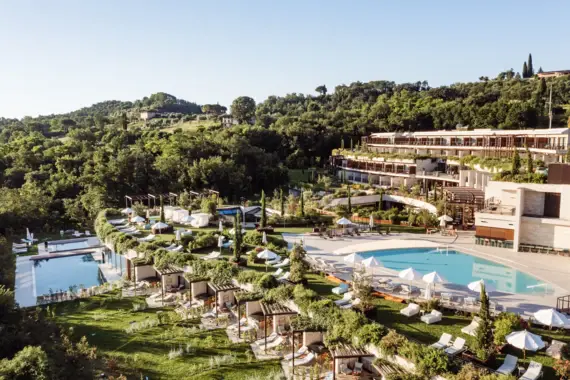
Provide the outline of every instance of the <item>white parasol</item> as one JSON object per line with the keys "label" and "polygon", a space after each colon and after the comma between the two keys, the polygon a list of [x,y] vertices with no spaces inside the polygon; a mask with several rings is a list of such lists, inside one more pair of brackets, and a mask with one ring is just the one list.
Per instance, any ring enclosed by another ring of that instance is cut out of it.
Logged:
{"label": "white parasol", "polygon": [[564,327],[570,325],[570,320],[563,314],[551,308],[549,309],[543,309],[538,311],[533,314],[534,318],[540,323],[546,326],[553,327]]}
{"label": "white parasol", "polygon": [[263,245],[267,244],[267,236],[265,230],[262,235],[262,244],[265,244]]}
{"label": "white parasol", "polygon": [[411,267],[404,270],[403,270],[398,274],[399,278],[410,281],[410,292],[412,285],[412,281],[416,280],[420,280],[423,276],[420,272],[417,271],[413,268]]}
{"label": "white parasol", "polygon": [[264,249],[262,252],[258,253],[257,257],[261,259],[265,259],[266,269],[266,273],[267,271],[267,263],[269,260],[273,260],[280,256],[277,255],[277,254],[267,249]]}
{"label": "white parasol", "polygon": [[363,258],[359,255],[357,253],[353,253],[351,254],[350,254],[343,259],[346,262],[352,264],[352,265],[354,269],[355,264],[360,263],[362,262]]}
{"label": "white parasol", "polygon": [[219,232],[223,232],[223,224],[221,219],[219,222],[219,226],[218,228]]}
{"label": "white parasol", "polygon": [[468,288],[472,291],[481,293],[480,292],[482,291],[482,287],[483,283],[485,286],[486,293],[495,291],[496,289],[493,284],[490,283],[482,279],[470,283],[468,284]]}
{"label": "white parasol", "polygon": [[142,223],[146,220],[142,217],[137,215],[137,216],[132,217],[131,220],[132,223]]}
{"label": "white parasol", "polygon": [[374,258],[373,256],[366,259],[362,260],[361,264],[365,267],[368,268],[372,268],[372,272],[373,278],[374,280],[374,268],[379,267],[383,266],[382,265],[379,261],[377,261],[375,257]]}
{"label": "white parasol", "polygon": [[158,230],[160,234],[164,228],[165,229],[169,227],[169,225],[165,223],[161,222],[158,222],[153,225],[150,227],[154,230]]}
{"label": "white parasol", "polygon": [[176,230],[175,236],[175,240],[178,241],[182,240],[181,239],[181,232],[180,230]]}
{"label": "white parasol", "polygon": [[535,351],[539,350],[545,347],[545,345],[541,337],[526,330],[521,331],[513,332],[506,336],[506,341],[510,344],[515,347],[523,350],[523,357],[526,358],[526,350]]}
{"label": "white parasol", "polygon": [[354,224],[351,221],[343,217],[342,218],[336,221],[336,224],[344,226]]}
{"label": "white parasol", "polygon": [[[230,234],[235,235],[236,230],[234,229],[236,228],[232,228],[229,232]],[[242,229],[241,232],[243,234],[245,233],[245,229]]]}
{"label": "white parasol", "polygon": [[122,215],[123,214],[129,215],[134,213],[134,210],[130,208],[126,207],[128,208],[126,208],[122,210],[121,211]]}
{"label": "white parasol", "polygon": [[371,213],[369,221],[369,225],[370,229],[373,229],[374,227],[374,221],[373,216]]}

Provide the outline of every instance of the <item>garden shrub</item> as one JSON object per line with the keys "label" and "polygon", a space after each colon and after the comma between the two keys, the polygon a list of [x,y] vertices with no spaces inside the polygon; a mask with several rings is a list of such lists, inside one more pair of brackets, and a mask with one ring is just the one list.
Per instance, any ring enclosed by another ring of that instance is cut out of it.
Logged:
{"label": "garden shrub", "polygon": [[499,345],[506,343],[505,339],[507,335],[516,330],[520,329],[521,325],[519,316],[513,313],[508,312],[504,312],[499,314],[494,322],[494,344]]}
{"label": "garden shrub", "polygon": [[251,283],[252,284],[256,284],[264,275],[264,273],[257,272],[252,270],[243,270],[238,272],[237,279],[238,283],[243,284]]}
{"label": "garden shrub", "polygon": [[386,335],[386,328],[382,325],[378,323],[371,323],[365,325],[357,331],[356,336],[358,345],[362,345],[371,344],[376,346],[380,344],[381,338]]}
{"label": "garden shrub", "polygon": [[269,303],[282,302],[289,300],[293,297],[293,286],[285,285],[281,285],[283,286],[278,286],[267,291],[264,296],[264,300]]}
{"label": "garden shrub", "polygon": [[[256,231],[249,231],[244,234],[243,239],[243,243],[252,246],[258,246],[262,244],[262,233],[260,233]],[[269,242],[269,237],[268,240]]]}
{"label": "garden shrub", "polygon": [[431,347],[421,346],[421,353],[416,363],[418,371],[424,375],[429,378],[443,373],[447,371],[449,366],[449,359],[443,350],[439,350]]}
{"label": "garden shrub", "polygon": [[255,285],[259,288],[262,289],[271,289],[277,287],[279,284],[278,280],[272,274],[268,273],[264,275],[260,278],[259,278]]}
{"label": "garden shrub", "polygon": [[394,330],[390,330],[387,335],[382,338],[380,342],[379,346],[382,352],[386,356],[395,356],[398,352],[398,348],[404,345],[408,341],[403,335],[399,334]]}
{"label": "garden shrub", "polygon": [[218,243],[218,241],[216,237],[211,233],[205,233],[197,236],[196,237],[194,241],[192,243],[192,248],[193,250],[197,250],[212,247],[216,247]]}

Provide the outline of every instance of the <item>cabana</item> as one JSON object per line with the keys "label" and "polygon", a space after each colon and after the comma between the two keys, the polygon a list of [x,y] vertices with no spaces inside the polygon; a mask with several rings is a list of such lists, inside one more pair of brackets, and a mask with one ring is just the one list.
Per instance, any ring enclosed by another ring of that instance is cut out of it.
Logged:
{"label": "cabana", "polygon": [[195,213],[197,214],[192,214],[192,219],[190,222],[191,226],[196,228],[200,228],[208,226],[210,218],[210,214],[206,213]]}
{"label": "cabana", "polygon": [[[260,317],[263,315],[261,311],[260,301],[261,297],[259,294],[253,293],[243,290],[239,290],[234,292],[234,296],[236,300],[237,306],[236,311],[236,315],[239,321],[241,315],[240,308],[241,310],[241,305],[245,304],[246,308],[245,313],[246,318],[249,318],[251,316],[256,316]],[[241,324],[238,323],[238,338],[241,338]]]}
{"label": "cabana", "polygon": [[282,316],[288,316],[297,315],[298,313],[278,303],[272,303],[272,304],[261,301],[260,305],[264,320],[264,340],[265,338],[264,346],[266,351],[267,345],[267,317],[273,317],[274,322],[273,325],[275,334],[279,323],[279,318]]}
{"label": "cabana", "polygon": [[331,350],[331,355],[333,359],[333,380],[336,380],[336,375],[339,370],[336,365],[346,364],[346,362],[355,363],[359,359],[365,357],[373,357],[374,355],[363,349],[355,347],[351,345],[338,345],[335,349]]}
{"label": "cabana", "polygon": [[[215,310],[216,318],[218,315],[218,307],[222,305],[227,302],[231,302],[235,300],[234,292],[240,288],[232,283],[222,284],[224,285],[219,285],[209,282],[208,286],[214,293],[214,298]],[[238,321],[239,319],[239,313],[238,315]]]}
{"label": "cabana", "polygon": [[161,279],[161,285],[162,295],[164,299],[164,293],[168,291],[166,286],[168,286],[172,289],[180,290],[184,288],[186,282],[183,276],[184,270],[177,266],[171,264],[167,264],[164,268],[158,268],[155,266],[153,267],[160,277]]}

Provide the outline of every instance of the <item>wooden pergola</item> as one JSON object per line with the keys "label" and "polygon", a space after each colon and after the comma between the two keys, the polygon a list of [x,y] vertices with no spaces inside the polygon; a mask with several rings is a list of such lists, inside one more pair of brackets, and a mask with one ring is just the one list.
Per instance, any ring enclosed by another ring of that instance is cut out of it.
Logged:
{"label": "wooden pergola", "polygon": [[160,269],[155,266],[153,267],[156,272],[160,275],[161,281],[161,295],[162,293],[161,301],[163,305],[164,303],[164,278],[162,278],[166,275],[177,274],[183,273],[184,271],[183,269],[179,267],[172,264],[167,264],[164,268],[160,268]]}
{"label": "wooden pergola", "polygon": [[[236,290],[241,289],[237,286],[232,283],[228,283],[220,285],[215,284],[208,281],[208,285],[213,292],[214,290],[214,306],[216,317],[218,317],[218,307],[217,302],[218,294],[219,292]],[[239,325],[239,317],[238,319],[238,327]]]}
{"label": "wooden pergola", "polygon": [[151,201],[155,209],[156,207],[156,202],[160,197],[169,199],[169,204],[172,205],[172,200],[178,198],[178,194],[170,192],[169,193],[159,194],[149,194],[151,193],[140,195],[125,195],[125,201],[126,207],[129,207],[129,200],[131,208],[134,202],[139,201],[143,204],[146,200],[149,210],[151,207]]}
{"label": "wooden pergola", "polygon": [[[443,189],[444,199],[446,203],[454,208],[454,212],[457,208],[461,209],[461,223],[465,226],[468,220],[474,223],[474,213],[484,208],[485,200],[485,194],[483,190],[470,187],[444,187]],[[466,214],[469,213],[470,215],[466,221]]]}
{"label": "wooden pergola", "polygon": [[261,301],[260,304],[263,315],[264,321],[264,340],[265,338],[264,347],[264,351],[266,351],[267,341],[267,317],[275,316],[288,315],[297,315],[298,313],[290,309],[289,308],[278,303],[268,303]]}
{"label": "wooden pergola", "polygon": [[342,344],[338,346],[332,350],[331,349],[331,353],[333,360],[333,380],[336,380],[336,359],[351,359],[355,358],[359,359],[363,357],[373,357],[374,355],[363,349],[355,347],[351,345]]}
{"label": "wooden pergola", "polygon": [[[238,290],[240,291],[234,293],[234,296],[236,300],[236,304],[238,324],[238,338],[241,338],[241,324],[239,323],[240,317],[240,308],[242,303],[253,302],[258,301],[262,298],[261,297],[260,295],[259,298],[255,299],[250,299],[252,298],[248,296],[253,294],[244,290]],[[246,298],[245,300],[241,298]]]}

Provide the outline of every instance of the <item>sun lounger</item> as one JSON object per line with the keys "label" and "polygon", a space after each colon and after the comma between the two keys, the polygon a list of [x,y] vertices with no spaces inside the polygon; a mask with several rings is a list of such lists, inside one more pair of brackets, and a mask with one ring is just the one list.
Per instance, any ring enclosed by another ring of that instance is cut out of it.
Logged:
{"label": "sun lounger", "polygon": [[13,248],[17,249],[28,248],[28,244],[25,244],[13,243]]}
{"label": "sun lounger", "polygon": [[516,369],[517,365],[518,358],[514,356],[507,354],[503,363],[496,371],[497,373],[505,375],[510,375]]}
{"label": "sun lounger", "polygon": [[337,294],[338,295],[343,294],[347,292],[349,288],[348,284],[344,283],[342,283],[338,286],[336,287],[331,290],[333,294]]}
{"label": "sun lounger", "polygon": [[344,363],[342,363],[339,368],[341,373],[346,375],[350,375],[352,374],[352,370]]}
{"label": "sun lounger", "polygon": [[183,250],[183,246],[182,245],[178,245],[178,246],[174,248],[169,250],[171,252],[181,252]]}
{"label": "sun lounger", "polygon": [[294,353],[292,354],[288,354],[284,356],[284,360],[292,360],[293,358],[297,358],[301,356],[306,354],[308,351],[308,347],[306,346],[302,346],[301,348]]}
{"label": "sun lounger", "polygon": [[120,225],[125,223],[127,221],[124,219],[118,219],[114,220],[108,220],[108,223],[112,225]]}
{"label": "sun lounger", "polygon": [[290,276],[290,272],[286,272],[286,273],[282,275],[282,276],[277,279],[280,281],[288,281]]}
{"label": "sun lounger", "polygon": [[280,336],[274,340],[266,345],[263,342],[260,346],[261,348],[268,349],[272,349],[280,345],[284,342],[283,338]]}
{"label": "sun lounger", "polygon": [[408,306],[401,310],[400,309],[400,313],[408,317],[414,316],[420,312],[420,306],[414,303],[410,303]]}
{"label": "sun lounger", "polygon": [[15,254],[23,253],[27,253],[28,249],[26,248],[13,248],[12,251]]}
{"label": "sun lounger", "polygon": [[363,363],[361,362],[356,362],[354,366],[353,375],[360,375],[362,372],[363,367]]}
{"label": "sun lounger", "polygon": [[352,292],[349,292],[345,293],[342,299],[334,301],[335,304],[339,306],[341,306],[350,303],[350,302],[352,298],[353,294]]}
{"label": "sun lounger", "polygon": [[527,369],[523,375],[518,379],[521,380],[535,380],[541,377],[542,377],[542,364],[535,362],[536,361],[531,361]]}
{"label": "sun lounger", "polygon": [[221,254],[221,252],[217,251],[213,251],[208,255],[203,257],[204,260],[210,260],[219,258]]}
{"label": "sun lounger", "polygon": [[89,230],[86,230],[85,232],[85,236],[91,236],[91,234]]}
{"label": "sun lounger", "polygon": [[281,276],[283,273],[283,269],[281,268],[279,268],[276,272],[272,273],[272,275],[278,277],[276,276]]}
{"label": "sun lounger", "polygon": [[402,290],[401,288],[400,294],[408,295],[410,294],[414,294],[418,292],[419,292],[419,288],[415,287],[416,286],[411,286],[403,284],[404,285],[401,285]]}
{"label": "sun lounger", "polygon": [[339,306],[343,309],[348,309],[358,305],[361,302],[359,298],[356,298],[356,299],[349,303],[341,306]]}
{"label": "sun lounger", "polygon": [[[313,353],[311,351],[309,354],[302,358],[294,361],[295,366],[304,366],[309,364],[313,361],[315,357]],[[291,360],[289,363],[289,366],[292,366],[293,362]]]}
{"label": "sun lounger", "polygon": [[290,262],[289,258],[286,258],[285,260],[279,263],[273,265],[273,267],[277,268],[281,268],[289,265],[290,263]]}
{"label": "sun lounger", "polygon": [[139,242],[148,242],[152,241],[157,237],[153,234],[149,234],[149,235],[143,238],[140,238],[136,240]]}
{"label": "sun lounger", "polygon": [[[239,326],[242,327],[248,324],[248,318],[244,318],[246,317],[242,318],[241,318],[239,322]],[[234,323],[236,324],[229,325],[227,328],[227,329],[232,330],[237,330],[238,328],[238,323]]]}
{"label": "sun lounger", "polygon": [[465,346],[465,339],[458,337],[457,337],[453,343],[453,345],[445,349],[445,353],[449,355],[450,356],[455,356],[462,352],[466,349]]}
{"label": "sun lounger", "polygon": [[[552,340],[551,344],[546,348],[546,355],[552,357],[556,359],[561,359],[562,354],[566,344],[560,341],[556,340]],[[570,327],[566,326],[564,327],[567,329]]]}
{"label": "sun lounger", "polygon": [[[274,332],[268,336],[267,337],[267,341],[268,343],[272,341],[278,337],[278,334]],[[260,346],[264,344],[266,340],[265,337],[254,342],[257,346]]]}
{"label": "sun lounger", "polygon": [[435,343],[429,346],[431,347],[439,349],[443,349],[447,348],[450,344],[452,339],[452,335],[447,333],[442,333],[439,340]]}
{"label": "sun lounger", "polygon": [[397,283],[389,282],[391,283],[385,283],[383,287],[386,291],[394,293],[395,292],[400,288],[401,288],[401,284]]}
{"label": "sun lounger", "polygon": [[170,250],[176,247],[178,245],[174,243],[164,248],[166,250]]}
{"label": "sun lounger", "polygon": [[214,309],[211,310],[201,315],[201,318],[215,318],[216,316],[216,310]]}
{"label": "sun lounger", "polygon": [[480,321],[480,317],[476,316],[475,316],[469,325],[461,329],[461,332],[471,336],[475,336],[476,335],[476,331],[479,325]]}
{"label": "sun lounger", "polygon": [[282,259],[281,256],[278,256],[276,259],[272,260],[270,260],[266,261],[266,265],[272,265],[280,263]]}
{"label": "sun lounger", "polygon": [[440,311],[436,310],[432,310],[431,312],[422,316],[421,319],[424,323],[429,324],[431,324],[439,322],[442,320],[442,314]]}

